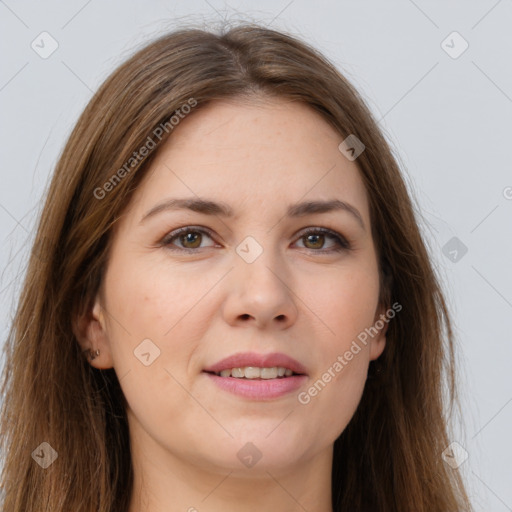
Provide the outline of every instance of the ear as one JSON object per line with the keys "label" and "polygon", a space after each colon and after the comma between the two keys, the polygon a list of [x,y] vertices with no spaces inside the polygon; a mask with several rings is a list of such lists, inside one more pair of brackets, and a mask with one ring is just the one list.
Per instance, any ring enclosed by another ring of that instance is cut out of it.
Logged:
{"label": "ear", "polygon": [[384,305],[380,305],[377,309],[375,316],[373,326],[379,331],[376,335],[371,338],[370,345],[370,360],[375,360],[381,355],[384,350],[386,343],[386,334],[388,327],[389,319],[385,313],[389,309]]}
{"label": "ear", "polygon": [[84,356],[92,366],[98,369],[108,369],[113,367],[113,361],[106,325],[104,311],[100,303],[99,293],[92,308],[93,309],[73,319],[72,328],[76,338],[81,348],[82,352],[90,350],[93,352],[99,349],[99,355],[92,359],[88,358],[85,352]]}

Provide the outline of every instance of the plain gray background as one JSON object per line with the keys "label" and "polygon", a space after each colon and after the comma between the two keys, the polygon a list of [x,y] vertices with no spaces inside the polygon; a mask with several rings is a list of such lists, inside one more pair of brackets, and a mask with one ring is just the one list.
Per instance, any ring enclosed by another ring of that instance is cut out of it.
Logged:
{"label": "plain gray background", "polygon": [[[512,4],[511,0],[459,1],[307,1],[303,0],[224,2],[218,0],[168,1],[75,0],[66,2],[0,1],[0,18],[2,49],[0,74],[1,140],[0,237],[2,241],[0,287],[2,337],[6,335],[41,205],[41,198],[58,157],[76,119],[102,81],[134,49],[168,29],[183,25],[218,26],[226,19],[256,21],[298,35],[326,54],[363,94],[395,150],[423,219],[422,228],[443,282],[455,322],[459,357],[459,376],[463,417],[456,423],[453,438],[468,452],[468,458],[461,466],[477,511],[495,512],[512,511],[512,365],[512,169],[510,151],[512,144]],[[50,50],[53,43],[59,47],[45,59],[39,53]]]}

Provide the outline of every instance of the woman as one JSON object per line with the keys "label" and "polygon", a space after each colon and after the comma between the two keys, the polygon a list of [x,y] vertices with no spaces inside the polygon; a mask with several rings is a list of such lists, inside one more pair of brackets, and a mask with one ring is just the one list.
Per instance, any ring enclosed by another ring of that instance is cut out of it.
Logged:
{"label": "woman", "polygon": [[471,510],[460,476],[440,456],[449,443],[443,398],[444,375],[454,402],[453,337],[445,301],[416,222],[413,206],[391,151],[359,94],[325,58],[293,37],[257,26],[240,26],[220,35],[188,29],[165,35],[138,52],[108,77],[80,117],[55,170],[7,347],[2,427],[5,464],[2,477],[4,511],[53,511],[265,510],[442,512]]}

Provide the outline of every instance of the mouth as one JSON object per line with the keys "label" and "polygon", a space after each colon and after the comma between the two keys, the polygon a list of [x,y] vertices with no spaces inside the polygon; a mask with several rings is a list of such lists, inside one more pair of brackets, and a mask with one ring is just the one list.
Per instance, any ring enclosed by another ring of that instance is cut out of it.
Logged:
{"label": "mouth", "polygon": [[229,393],[254,400],[271,400],[291,393],[303,385],[307,378],[306,369],[302,364],[287,355],[279,353],[266,354],[246,353],[240,353],[226,358],[203,370],[215,385]]}
{"label": "mouth", "polygon": [[290,377],[294,375],[307,375],[306,369],[303,365],[293,358],[283,353],[278,353],[260,354],[252,352],[245,353],[237,353],[225,358],[202,370],[207,373],[212,373],[218,376],[225,377],[252,379],[270,379]]}
{"label": "mouth", "polygon": [[291,369],[279,366],[259,368],[261,367],[245,366],[247,367],[235,367],[230,369],[226,369],[218,372],[205,372],[207,373],[211,373],[220,377],[230,377],[239,379],[254,380],[260,380],[281,379],[293,376],[294,375],[303,375],[295,372]]}

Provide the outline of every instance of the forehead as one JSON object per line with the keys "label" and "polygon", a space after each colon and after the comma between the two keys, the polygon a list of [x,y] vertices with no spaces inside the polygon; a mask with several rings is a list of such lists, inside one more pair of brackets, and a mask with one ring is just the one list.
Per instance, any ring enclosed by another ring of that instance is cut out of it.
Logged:
{"label": "forehead", "polygon": [[200,197],[215,198],[232,206],[238,218],[249,209],[257,208],[274,209],[277,213],[289,204],[307,200],[324,199],[339,199],[351,203],[359,210],[368,226],[369,218],[366,191],[356,163],[345,158],[337,147],[344,138],[311,108],[301,103],[282,99],[267,98],[263,100],[219,101],[213,102],[182,119],[174,129],[170,138],[160,147],[136,200],[137,209],[145,208],[167,197]]}

